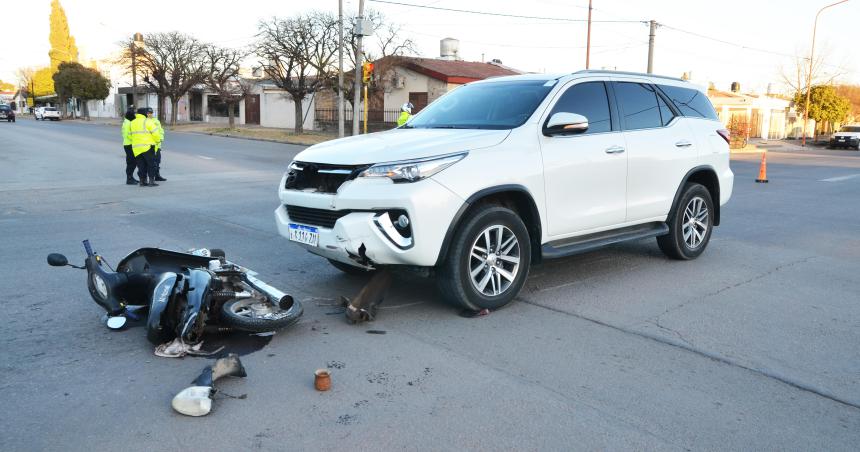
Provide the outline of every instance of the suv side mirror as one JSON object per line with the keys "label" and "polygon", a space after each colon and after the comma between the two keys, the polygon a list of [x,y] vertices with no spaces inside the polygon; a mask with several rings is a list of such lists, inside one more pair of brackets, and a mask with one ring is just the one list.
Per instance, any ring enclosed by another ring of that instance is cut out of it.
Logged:
{"label": "suv side mirror", "polygon": [[584,133],[588,128],[588,120],[585,116],[575,113],[561,112],[557,112],[550,117],[543,131],[546,136],[574,134]]}
{"label": "suv side mirror", "polygon": [[64,255],[56,253],[52,253],[47,256],[47,261],[50,266],[65,266],[68,264],[68,260]]}

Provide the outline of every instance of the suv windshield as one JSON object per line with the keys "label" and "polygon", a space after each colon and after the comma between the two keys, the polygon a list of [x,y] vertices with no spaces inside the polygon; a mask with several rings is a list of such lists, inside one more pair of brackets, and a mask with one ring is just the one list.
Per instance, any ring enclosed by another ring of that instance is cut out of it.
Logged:
{"label": "suv windshield", "polygon": [[846,126],[841,129],[841,132],[860,132],[860,126]]}
{"label": "suv windshield", "polygon": [[522,125],[533,113],[555,84],[554,80],[524,80],[514,81],[479,83],[460,87],[430,104],[404,127],[409,128],[501,129],[511,129]]}
{"label": "suv windshield", "polygon": [[48,111],[56,111],[58,110],[54,107],[47,107],[43,110]]}

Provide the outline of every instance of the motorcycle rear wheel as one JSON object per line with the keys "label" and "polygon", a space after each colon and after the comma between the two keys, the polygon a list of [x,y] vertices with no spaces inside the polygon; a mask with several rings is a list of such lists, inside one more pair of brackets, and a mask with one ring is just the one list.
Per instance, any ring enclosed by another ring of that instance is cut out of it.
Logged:
{"label": "motorcycle rear wheel", "polygon": [[303,310],[296,300],[292,308],[285,310],[273,305],[269,302],[253,299],[233,299],[224,303],[221,310],[221,319],[224,324],[239,330],[257,333],[269,332],[284,328],[298,322]]}

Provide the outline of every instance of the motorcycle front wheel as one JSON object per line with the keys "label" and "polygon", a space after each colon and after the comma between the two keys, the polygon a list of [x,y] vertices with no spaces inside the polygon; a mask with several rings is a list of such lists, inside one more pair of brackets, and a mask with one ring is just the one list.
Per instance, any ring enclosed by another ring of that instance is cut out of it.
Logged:
{"label": "motorcycle front wheel", "polygon": [[266,301],[253,298],[247,299],[235,299],[225,302],[222,307],[221,314],[222,323],[239,330],[257,333],[269,332],[284,328],[297,322],[303,311],[297,300],[289,309],[282,309]]}

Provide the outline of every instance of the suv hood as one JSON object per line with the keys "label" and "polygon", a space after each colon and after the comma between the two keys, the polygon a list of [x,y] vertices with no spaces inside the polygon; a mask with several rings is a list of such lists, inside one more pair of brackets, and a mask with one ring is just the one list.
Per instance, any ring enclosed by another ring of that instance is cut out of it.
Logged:
{"label": "suv hood", "polygon": [[333,140],[312,146],[295,156],[295,161],[343,165],[371,164],[428,157],[456,152],[473,150],[493,146],[502,142],[509,135],[510,130],[441,129],[440,129],[395,129],[388,131]]}
{"label": "suv hood", "polygon": [[860,137],[860,132],[838,132],[834,134],[834,137]]}

